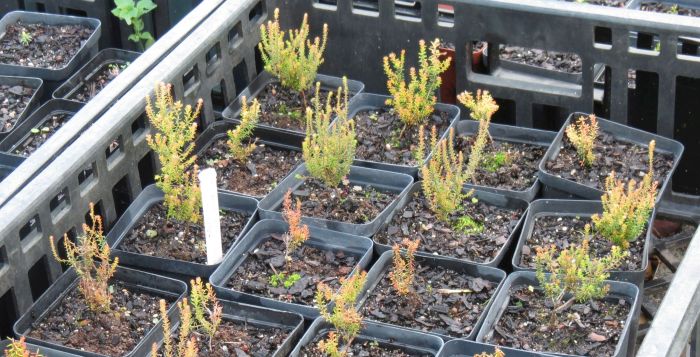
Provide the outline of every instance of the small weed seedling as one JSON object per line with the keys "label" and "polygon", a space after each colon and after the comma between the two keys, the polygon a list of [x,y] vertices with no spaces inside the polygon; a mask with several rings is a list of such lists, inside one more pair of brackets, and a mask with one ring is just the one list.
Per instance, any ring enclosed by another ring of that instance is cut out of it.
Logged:
{"label": "small weed seedling", "polygon": [[[476,357],[506,357],[506,355],[503,351],[498,348],[496,348],[493,354],[490,353],[484,352],[473,356]],[[576,0],[580,2],[584,1],[586,0]]]}
{"label": "small weed seedling", "polygon": [[413,67],[409,69],[409,83],[406,82],[405,73],[405,50],[401,50],[400,57],[393,53],[383,58],[384,71],[388,78],[387,87],[391,97],[386,104],[392,106],[403,123],[404,127],[421,125],[433,111],[437,100],[434,92],[441,86],[441,79],[440,74],[448,68],[450,61],[449,57],[443,61],[439,60],[441,55],[439,48],[440,40],[436,38],[430,45],[430,55],[428,55],[425,41],[420,39],[418,55],[419,69]]}
{"label": "small weed seedling", "polygon": [[[391,281],[393,286],[400,295],[407,296],[411,291],[415,276],[415,253],[420,243],[419,239],[414,240],[404,239],[401,245],[395,243],[392,248],[393,254],[393,268],[391,272],[389,272],[389,278]],[[401,250],[401,249],[406,248],[405,257]]]}
{"label": "small weed seedling", "polygon": [[250,155],[255,150],[256,146],[255,141],[244,145],[244,141],[251,136],[260,116],[260,105],[256,98],[249,106],[247,102],[247,99],[244,95],[241,99],[242,103],[241,114],[241,120],[239,125],[235,129],[227,131],[228,139],[227,144],[229,149],[229,153],[234,160],[244,164]]}
{"label": "small weed seedling", "polygon": [[25,337],[21,336],[19,340],[10,339],[10,343],[4,352],[4,357],[42,357],[38,350],[34,352],[29,351],[25,341]]}
{"label": "small weed seedling", "polygon": [[605,185],[606,191],[601,198],[603,206],[603,213],[591,216],[596,231],[616,245],[625,248],[642,234],[654,206],[658,183],[653,181],[653,150],[656,142],[652,141],[649,146],[649,164],[650,170],[638,184],[635,180],[630,180],[626,185],[620,180],[616,180],[614,170],[606,179]]}
{"label": "small weed seedling", "polygon": [[475,97],[469,92],[464,92],[458,95],[457,100],[470,110],[470,117],[479,122],[479,129],[475,140],[471,148],[469,159],[467,166],[466,173],[468,180],[472,180],[478,168],[483,160],[483,153],[490,136],[489,131],[489,127],[492,116],[499,108],[499,107],[488,91],[484,91],[478,90]]}
{"label": "small weed seedling", "polygon": [[128,39],[137,44],[142,51],[151,46],[155,40],[152,34],[148,31],[144,31],[145,25],[142,17],[153,10],[158,6],[151,0],[114,0],[116,8],[112,9],[112,14],[126,23],[127,25],[132,27],[133,34],[129,35]]}
{"label": "small weed seedling", "polygon": [[112,63],[108,65],[108,69],[111,76],[114,77],[118,76],[121,72],[123,70],[127,68],[130,64],[130,62],[123,63],[125,64]]}
{"label": "small weed seedling", "polygon": [[[177,345],[175,347],[171,333],[170,321],[167,312],[167,305],[165,300],[160,299],[160,312],[163,329],[163,357],[198,357],[198,350],[195,336],[190,336],[192,324],[192,314],[190,306],[186,298],[176,304],[180,313],[180,322]],[[154,342],[151,349],[151,357],[158,357],[158,345]]]}
{"label": "small weed seedling", "polygon": [[494,173],[498,171],[501,168],[509,164],[512,159],[511,155],[507,152],[503,151],[500,151],[493,154],[484,157],[483,162],[483,167],[488,171]]}
{"label": "small weed seedling", "polygon": [[[316,84],[316,97],[312,99],[313,108],[306,108],[306,137],[302,145],[303,157],[310,175],[320,180],[329,187],[334,188],[340,184],[343,178],[349,174],[351,165],[353,161],[357,144],[353,121],[348,119],[347,110],[348,96],[347,79],[343,78],[343,87],[338,88],[335,107],[331,103],[334,93],[329,93],[324,107],[319,99],[320,83]],[[334,116],[338,117],[330,129],[331,120]]]}
{"label": "small weed seedling", "polygon": [[167,209],[167,217],[186,223],[198,223],[201,218],[201,196],[197,178],[198,168],[195,164],[196,156],[192,155],[194,148],[193,141],[196,134],[197,125],[194,120],[199,116],[202,104],[201,99],[194,110],[190,105],[185,106],[179,101],[175,102],[171,93],[171,85],[162,83],[155,88],[155,103],[152,103],[150,97],[146,97],[146,112],[151,124],[158,132],[154,135],[149,135],[147,139],[148,145],[158,156],[163,172],[155,177],[157,186],[164,192],[164,204]]}
{"label": "small weed seedling", "polygon": [[275,288],[281,286],[289,290],[295,283],[301,279],[301,275],[297,273],[288,274],[284,272],[278,272],[270,276],[269,281],[270,285]]}
{"label": "small weed seedling", "polygon": [[301,224],[302,216],[301,207],[301,203],[298,198],[295,203],[292,203],[291,190],[290,188],[284,197],[283,204],[283,208],[282,212],[284,219],[289,224],[289,232],[284,236],[285,250],[285,261],[287,262],[291,260],[291,254],[309,238],[309,228],[306,224]]}
{"label": "small weed seedling", "polygon": [[[609,287],[603,283],[609,276],[608,271],[617,267],[628,253],[621,251],[619,247],[613,246],[610,254],[602,258],[592,258],[589,254],[589,245],[588,234],[591,226],[586,225],[586,237],[580,246],[572,246],[555,257],[556,248],[553,246],[546,249],[538,249],[535,259],[536,265],[536,277],[546,296],[551,299],[555,307],[552,316],[553,320],[556,314],[565,311],[576,301],[582,303],[594,299],[599,299],[605,297]],[[566,296],[567,300],[563,304],[562,301]]]}
{"label": "small weed seedling", "polygon": [[582,164],[584,166],[590,167],[595,159],[594,151],[595,142],[597,138],[599,129],[595,115],[590,115],[587,119],[583,116],[578,119],[576,123],[573,123],[568,126],[565,131],[568,138],[576,149],[577,153]]}
{"label": "small weed seedling", "polygon": [[20,37],[19,42],[25,47],[29,45],[33,39],[33,37],[30,33],[23,29],[20,34]]}
{"label": "small weed seedling", "polygon": [[274,10],[274,21],[270,21],[265,25],[261,25],[260,29],[261,35],[261,40],[259,47],[264,65],[264,69],[279,79],[282,86],[293,90],[302,93],[313,85],[319,67],[323,62],[323,54],[326,46],[328,31],[328,26],[324,23],[322,38],[316,37],[313,42],[308,39],[309,34],[308,15],[305,13],[299,29],[289,30],[286,40],[284,31],[280,29],[279,17],[279,9]]}
{"label": "small weed seedling", "polygon": [[[335,331],[329,333],[327,339],[320,342],[317,347],[331,357],[340,357],[345,356],[353,341],[360,332],[362,318],[355,306],[356,300],[366,280],[366,272],[362,271],[346,279],[341,279],[341,286],[336,294],[330,287],[322,283],[319,283],[315,298],[315,307],[320,311],[320,316],[333,325]],[[330,302],[334,303],[333,311],[329,313],[327,306]]]}
{"label": "small weed seedling", "polygon": [[78,237],[77,243],[73,243],[65,234],[64,243],[66,258],[62,259],[58,253],[53,236],[49,236],[52,252],[56,260],[60,263],[66,264],[74,268],[79,278],[78,288],[90,309],[96,312],[109,312],[112,295],[110,291],[109,281],[116,271],[118,263],[118,257],[109,263],[110,249],[104,237],[101,217],[94,214],[94,205],[90,204],[90,212],[91,226],[83,224],[83,234]]}

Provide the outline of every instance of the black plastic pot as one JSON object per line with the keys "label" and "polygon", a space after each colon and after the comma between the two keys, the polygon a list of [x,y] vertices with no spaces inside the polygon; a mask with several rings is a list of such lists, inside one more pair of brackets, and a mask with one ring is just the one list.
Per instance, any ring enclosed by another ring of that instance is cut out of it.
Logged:
{"label": "black plastic pot", "polygon": [[[101,32],[101,24],[99,20],[91,18],[62,15],[35,12],[15,11],[7,14],[0,21],[0,32],[4,33],[7,25],[21,21],[24,23],[43,23],[49,25],[64,25],[66,24],[87,26],[95,30],[90,36],[82,45],[82,46],[69,62],[62,68],[58,69],[54,69],[30,67],[5,64],[0,64],[0,74],[7,75],[35,77],[43,79],[46,83],[48,87],[71,76],[72,73],[90,58],[97,54],[97,47]],[[50,92],[54,89],[50,88]]]}
{"label": "black plastic pot", "polygon": [[[262,71],[243,91],[240,92],[238,96],[222,113],[223,118],[232,120],[238,124],[240,122],[239,118],[241,109],[241,100],[244,95],[249,101],[258,96],[268,84],[279,82],[273,75],[266,71]],[[325,75],[321,74],[317,74],[316,81],[321,82],[322,89],[333,91],[342,86],[342,78]],[[259,123],[255,128],[264,131],[268,131],[286,134],[303,138],[306,134],[302,131],[298,131],[274,127]],[[362,93],[364,89],[364,84],[358,81],[348,79],[349,101],[351,102],[357,94]]]}
{"label": "black plastic pot", "polygon": [[[554,132],[522,127],[491,123],[489,126],[489,132],[492,138],[497,141],[535,145],[548,148],[550,147],[556,135]],[[478,189],[484,191],[505,194],[511,197],[518,198],[530,202],[535,198],[539,191],[540,185],[539,180],[535,180],[532,186],[524,190],[518,191],[470,184],[466,184],[465,187]],[[472,120],[462,120],[456,124],[456,132],[457,136],[471,136],[477,134],[479,127],[479,122]]]}
{"label": "black plastic pot", "polygon": [[[386,100],[390,98],[389,96],[369,93],[361,93],[354,98],[348,109],[348,118],[353,118],[358,112],[386,108]],[[417,177],[419,168],[425,163],[432,152],[434,148],[430,148],[429,153],[424,161],[419,164],[414,166],[394,164],[389,163],[357,159],[354,160],[353,165],[394,172],[402,173]],[[449,127],[445,129],[444,133],[440,137],[440,141],[449,135],[449,130],[458,124],[460,116],[460,111],[459,107],[453,105],[441,103],[437,103],[434,110],[448,113],[450,119],[450,123]]]}
{"label": "black plastic pot", "polygon": [[[210,265],[145,255],[121,250],[119,246],[122,241],[150,207],[163,200],[163,192],[154,185],[149,185],[141,192],[115,224],[106,237],[108,242],[112,248],[112,255],[119,258],[120,263],[129,266],[154,272],[176,274],[176,276],[198,277],[207,278],[213,273],[220,263]],[[229,250],[233,248],[245,233],[252,227],[256,217],[257,200],[249,197],[228,193],[219,192],[219,205],[221,209],[246,213],[251,215],[248,221]]]}
{"label": "black plastic pot", "polygon": [[[635,337],[638,326],[639,319],[641,294],[638,287],[629,283],[614,281],[606,281],[610,288],[606,299],[616,300],[623,299],[629,303],[631,307],[629,316],[626,319],[624,325],[625,326],[615,351],[615,357],[619,357],[631,355],[634,350]],[[511,289],[523,286],[529,286],[538,287],[539,285],[534,272],[515,272],[509,275],[500,291],[496,297],[483,325],[476,338],[476,342],[483,342],[492,336],[494,328],[508,306],[510,301],[510,293]],[[564,354],[549,352],[554,355],[569,356]]]}
{"label": "black plastic pot", "polygon": [[[26,336],[26,341],[38,345],[83,356],[98,357],[104,357],[104,354],[82,351],[47,341],[40,340],[27,336],[34,324],[41,320],[46,314],[59,305],[62,300],[73,290],[77,288],[78,278],[76,271],[72,267],[58,278],[48,289],[14,325],[14,331],[17,336]],[[132,289],[175,300],[181,299],[187,291],[187,286],[184,282],[162,276],[122,267],[118,267],[112,279],[119,281]],[[162,325],[159,321],[131,351],[123,356],[143,356],[147,355],[153,343],[158,341],[156,331],[162,331]],[[178,313],[174,302],[168,310],[168,315],[172,320]]]}
{"label": "black plastic pot", "polygon": [[[378,190],[397,194],[396,198],[376,217],[369,222],[362,224],[356,224],[306,216],[302,218],[303,223],[335,231],[368,237],[377,232],[381,225],[408,191],[413,181],[413,177],[403,174],[383,171],[362,167],[352,166],[348,178],[350,185],[370,186]],[[299,166],[258,204],[261,219],[283,219],[282,213],[276,210],[281,207],[285,195],[289,189],[294,190],[303,184],[305,177],[310,177],[305,164]]]}
{"label": "black plastic pot", "polygon": [[[302,335],[304,330],[304,320],[302,316],[298,314],[254,306],[225,300],[217,294],[218,301],[222,307],[222,321],[233,321],[260,328],[278,328],[289,332],[288,336],[275,352],[270,357],[283,357],[288,355]],[[173,329],[171,336],[176,336],[180,321],[179,314],[170,322]],[[159,347],[162,346],[163,329],[161,328],[156,335]],[[152,356],[148,354],[146,356]]]}
{"label": "black plastic pot", "polygon": [[19,114],[13,128],[8,131],[3,131],[0,127],[0,141],[10,133],[32,113],[40,103],[40,99],[44,90],[44,82],[38,78],[24,77],[8,76],[0,75],[0,85],[7,85],[11,86],[20,85],[29,88],[33,88],[35,91],[27,104],[26,108]]}
{"label": "black plastic pot", "polygon": [[14,155],[6,154],[0,152],[0,182],[12,173],[24,160],[24,158]]}
{"label": "black plastic pot", "polygon": [[[493,354],[497,346],[461,339],[456,339],[446,342],[438,355],[438,357],[472,357],[485,352],[488,353]],[[519,350],[506,347],[497,347],[508,357],[532,357],[549,356],[546,354]]]}
{"label": "black plastic pot", "polygon": [[[301,151],[303,138],[294,136],[286,135],[280,132],[271,131],[258,129],[254,129],[253,133],[250,137],[258,139],[258,144],[262,144],[275,149],[291,151]],[[195,143],[196,147],[196,155],[199,157],[212,145],[218,140],[227,140],[227,131],[235,128],[239,124],[230,120],[220,120],[211,125],[199,135]],[[257,199],[261,199],[265,196],[252,196]],[[231,191],[220,189],[224,192],[231,192]],[[247,195],[240,193],[238,194],[247,196]]]}
{"label": "black plastic pot", "polygon": [[133,62],[141,53],[112,48],[108,48],[101,51],[55,90],[51,96],[55,99],[63,99],[85,103],[77,99],[71,97],[85,86],[85,82],[89,80],[106,66],[113,64],[122,65]]}
{"label": "black plastic pot", "polygon": [[[35,344],[26,343],[27,351],[32,352],[39,352],[41,356],[48,357],[72,357],[77,355],[61,351],[57,351],[46,347],[34,345]],[[2,340],[0,343],[0,351],[5,351],[11,343],[9,340]]]}
{"label": "black plastic pot", "polygon": [[[512,260],[512,265],[515,271],[534,271],[534,269],[521,266],[521,257],[523,245],[532,234],[534,226],[534,222],[537,217],[545,216],[574,217],[589,217],[597,213],[602,213],[602,205],[601,201],[559,200],[548,200],[536,200],[532,202],[526,216]],[[648,256],[651,248],[651,241],[650,234],[646,234],[645,245],[642,258],[642,267],[636,271],[623,271],[615,270],[610,272],[610,280],[629,282],[641,287],[643,285],[645,273],[648,265]],[[651,215],[648,224],[650,228],[656,214],[656,210],[654,210]]]}
{"label": "black plastic pot", "polygon": [[[462,259],[446,256],[439,256],[445,259],[483,265],[497,268],[507,253],[511,244],[516,238],[526,214],[529,210],[529,203],[521,199],[504,194],[483,191],[479,189],[475,189],[472,197],[476,198],[481,202],[507,209],[522,209],[523,213],[511,232],[506,243],[503,246],[495,258],[489,261],[483,262],[474,262]],[[383,223],[381,229],[385,229],[391,221],[393,217],[397,214],[409,203],[412,198],[414,193],[422,190],[421,181],[414,183],[408,192],[404,195],[399,203],[391,212]],[[391,250],[391,246],[384,244],[375,241],[375,250],[380,253]],[[424,251],[418,251],[415,255],[427,257],[435,257],[438,255]],[[464,189],[465,193],[469,189]]]}
{"label": "black plastic pot", "polygon": [[[226,285],[230,278],[252,252],[270,238],[270,234],[285,234],[288,230],[287,222],[276,220],[260,220],[254,226],[226,256],[221,264],[210,278],[210,283],[215,287],[217,295],[221,298],[259,306],[298,313],[309,319],[313,319],[319,316],[318,310],[314,306],[286,302],[263,296],[233,290]],[[314,227],[310,227],[310,238],[303,244],[323,250],[340,251],[344,252],[346,256],[357,256],[358,264],[351,274],[356,273],[358,269],[366,270],[370,264],[373,252],[373,244],[369,238],[340,233]]]}
{"label": "black plastic pot", "polygon": [[[378,342],[380,346],[385,346],[393,348],[399,348],[412,354],[421,355],[427,354],[436,355],[442,347],[444,343],[439,337],[432,335],[423,333],[413,330],[406,330],[386,325],[382,325],[366,320],[362,321],[363,326],[358,336],[354,341],[374,341]],[[289,357],[297,357],[302,356],[301,352],[304,347],[314,342],[317,336],[322,336],[333,330],[331,325],[322,318],[317,318],[311,325],[291,353]]]}
{"label": "black plastic pot", "polygon": [[[423,266],[440,267],[446,268],[454,271],[467,274],[474,277],[478,277],[493,283],[496,287],[493,292],[493,296],[483,308],[482,312],[474,325],[470,334],[461,338],[473,340],[478,332],[481,325],[484,320],[493,300],[506,277],[506,273],[497,268],[448,259],[437,256],[431,256],[427,257],[415,257]],[[393,251],[385,251],[373,265],[368,273],[366,282],[358,299],[358,310],[364,305],[376,287],[381,281],[386,272],[390,271],[393,266]],[[418,331],[414,328],[408,327],[376,321],[372,321],[380,325],[385,325],[408,330]],[[420,331],[421,332],[436,335],[447,341],[455,338],[448,335],[429,331]],[[371,315],[366,318],[371,319]]]}
{"label": "black plastic pot", "polygon": [[[680,142],[604,119],[598,118],[598,122],[599,130],[607,133],[619,140],[643,146],[647,146],[652,139],[656,141],[656,147],[655,152],[673,155],[673,166],[671,170],[659,185],[657,197],[657,203],[660,201],[666,190],[673,173],[677,167],[684,149]],[[539,165],[540,176],[540,180],[543,184],[564,192],[570,193],[587,199],[598,200],[604,192],[602,190],[579,183],[561,178],[551,173],[547,172],[546,167],[547,161],[555,161],[561,149],[566,128],[575,120],[581,116],[588,116],[588,114],[577,112],[571,114],[561,128]]]}
{"label": "black plastic pot", "polygon": [[83,104],[64,100],[50,100],[35,111],[25,120],[18,124],[13,131],[8,134],[4,139],[0,141],[0,151],[5,152],[12,153],[15,149],[32,135],[31,130],[42,126],[51,116],[59,114],[65,114],[74,115],[82,108]]}
{"label": "black plastic pot", "polygon": [[[684,234],[680,232],[670,236],[662,238],[658,238],[651,229],[647,231],[651,238],[651,245],[655,250],[660,251],[664,249],[668,246],[672,246],[677,242],[685,241],[691,239],[692,239],[692,235]],[[677,215],[670,212],[664,211],[661,209],[657,209],[657,215],[654,219],[659,219],[668,218],[679,221],[684,222],[682,223],[693,225],[697,227],[699,225],[688,217],[682,217]]]}

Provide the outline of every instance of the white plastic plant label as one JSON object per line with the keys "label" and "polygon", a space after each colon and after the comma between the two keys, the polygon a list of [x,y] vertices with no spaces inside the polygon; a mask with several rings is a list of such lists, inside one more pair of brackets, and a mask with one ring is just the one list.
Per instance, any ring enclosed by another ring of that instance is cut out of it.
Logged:
{"label": "white plastic plant label", "polygon": [[219,263],[223,257],[220,222],[219,207],[216,179],[216,171],[212,168],[203,169],[199,174],[199,179],[202,198],[203,216],[205,230],[207,259],[207,264],[210,265]]}

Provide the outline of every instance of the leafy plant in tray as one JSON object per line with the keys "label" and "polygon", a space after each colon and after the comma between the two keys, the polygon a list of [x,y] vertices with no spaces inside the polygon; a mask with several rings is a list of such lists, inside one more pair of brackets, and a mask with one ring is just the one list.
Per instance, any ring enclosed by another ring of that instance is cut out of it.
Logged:
{"label": "leafy plant in tray", "polygon": [[115,7],[112,11],[112,14],[119,19],[125,22],[127,25],[132,27],[133,33],[128,37],[129,41],[136,43],[141,51],[145,50],[153,44],[155,40],[152,34],[148,31],[144,31],[145,27],[143,16],[154,10],[158,6],[151,0],[114,0]]}

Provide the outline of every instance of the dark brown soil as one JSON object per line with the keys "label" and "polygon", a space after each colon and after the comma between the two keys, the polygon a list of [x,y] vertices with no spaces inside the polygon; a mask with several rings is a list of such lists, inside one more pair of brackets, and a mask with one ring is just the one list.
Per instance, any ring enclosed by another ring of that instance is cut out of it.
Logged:
{"label": "dark brown soil", "polygon": [[[256,96],[261,106],[261,114],[258,123],[277,128],[305,132],[305,119],[304,108],[311,105],[311,100],[315,95],[315,85],[310,89],[305,92],[303,96],[298,92],[283,87],[278,83],[270,83]],[[325,103],[328,93],[322,86],[320,93],[321,99],[321,103]]]}
{"label": "dark brown soil", "polygon": [[[227,320],[224,318],[212,341],[210,347],[208,335],[202,331],[198,331],[193,335],[197,338],[198,356],[226,357],[235,356],[243,356],[262,357],[271,356],[280,346],[288,336],[290,331],[286,331],[279,328],[261,328],[243,322]],[[174,344],[178,344],[179,338],[176,333],[171,335]]]}
{"label": "dark brown soil", "polygon": [[[19,22],[7,26],[5,34],[0,39],[0,63],[29,67],[56,69],[64,68],[79,50],[84,42],[90,37],[94,29],[80,25],[62,25],[54,26],[41,23],[29,24]],[[32,36],[31,40],[26,46],[19,42],[23,31]]]}
{"label": "dark brown soil", "polygon": [[540,49],[526,48],[506,45],[500,48],[500,59],[517,63],[525,64],[543,68],[548,70],[552,70],[570,73],[581,73],[582,69],[582,60],[577,54],[552,51],[548,51]]}
{"label": "dark brown soil", "polygon": [[[517,287],[510,290],[510,303],[497,323],[494,334],[488,343],[532,351],[553,352],[586,356],[613,356],[626,320],[630,312],[630,305],[623,299],[611,299],[592,301],[581,304],[575,304],[566,311],[560,313],[554,321],[551,314],[554,307],[549,299],[538,288],[531,291],[526,287]],[[581,325],[576,322],[576,314]]]}
{"label": "dark brown soil", "polygon": [[[377,110],[363,111],[357,113],[354,117],[358,143],[355,158],[363,160],[409,166],[415,166],[419,164],[413,156],[418,144],[419,128],[415,126],[404,129],[404,125],[399,117],[390,108],[382,108]],[[427,148],[430,146],[430,131],[432,126],[436,126],[439,138],[449,126],[451,118],[444,111],[431,115],[425,126],[424,137]]]}
{"label": "dark brown soil", "polygon": [[[601,131],[596,141],[594,151],[595,159],[590,167],[582,166],[576,150],[567,137],[564,135],[562,148],[556,158],[545,163],[546,170],[559,177],[569,180],[600,190],[604,189],[605,180],[614,169],[617,179],[626,182],[632,178],[638,181],[648,172],[648,147],[619,140],[608,134]],[[654,179],[659,182],[659,189],[673,166],[673,156],[656,151],[654,155]]]}
{"label": "dark brown soil", "polygon": [[[291,260],[285,265],[285,246],[280,235],[274,234],[260,246],[255,249],[236,270],[229,280],[227,286],[235,290],[299,304],[313,305],[317,285],[320,281],[334,289],[340,286],[339,279],[350,274],[359,261],[358,257],[349,255],[341,251],[321,250],[304,244],[291,254]],[[299,273],[300,279],[287,289],[282,283],[275,287],[271,285],[270,278],[277,273],[283,273],[288,276]]]}
{"label": "dark brown soil", "polygon": [[[517,191],[524,191],[530,188],[537,179],[539,163],[546,152],[546,148],[537,145],[500,141],[490,141],[484,150],[484,162],[478,167],[472,183],[477,185]],[[475,136],[456,138],[456,148],[462,151],[467,162]],[[498,158],[505,158],[505,162],[498,162]]]}
{"label": "dark brown soil", "polygon": [[[347,353],[348,356],[364,356],[362,357],[373,356],[402,357],[415,356],[428,357],[433,355],[427,354],[412,353],[412,351],[406,351],[395,347],[377,343],[378,342],[357,338],[359,339],[354,340]],[[300,352],[300,357],[323,357],[327,356],[324,352],[320,351],[317,346],[319,341],[327,336],[325,335],[315,338],[312,344],[303,347]]]}
{"label": "dark brown soil", "polygon": [[[441,267],[426,265],[416,261],[416,268],[415,278],[412,288],[412,293],[408,296],[401,296],[394,288],[387,273],[393,267],[389,265],[379,282],[369,296],[362,309],[363,316],[372,320],[378,321],[458,338],[466,338],[473,330],[486,305],[493,295],[497,285],[478,277],[471,276]],[[457,293],[440,293],[438,289],[469,289],[471,292]]]}
{"label": "dark brown soil", "polygon": [[[166,218],[167,211],[161,203],[156,203],[144,214],[116,248],[124,251],[151,256],[204,264],[206,263],[205,234],[204,227],[198,224],[192,224],[187,227],[184,223]],[[222,245],[224,254],[231,247],[249,219],[249,215],[232,211],[222,211],[221,220]],[[148,236],[148,231],[154,231],[158,234],[154,237]]]}
{"label": "dark brown soil", "polygon": [[609,0],[566,0],[564,1],[571,2],[581,2],[587,4],[597,5],[611,7],[617,7],[621,8],[625,7],[626,3],[626,1]]}
{"label": "dark brown soil", "polygon": [[19,117],[27,107],[36,90],[34,88],[26,87],[19,85],[12,86],[8,85],[0,85],[0,133],[11,131],[15,126]]}
{"label": "dark brown soil", "polygon": [[249,158],[245,166],[229,158],[228,149],[225,137],[216,141],[203,153],[198,160],[199,167],[214,167],[217,171],[217,183],[218,187],[235,192],[257,197],[265,196],[295,168],[302,159],[301,152],[277,148],[259,144]]}
{"label": "dark brown soil", "polygon": [[29,136],[11,152],[21,156],[28,157],[35,151],[55,133],[66,122],[73,116],[73,114],[61,113],[56,114],[52,114],[39,126],[32,129]]}
{"label": "dark brown soil", "polygon": [[[523,212],[519,210],[513,210],[503,209],[480,202],[472,204],[468,198],[463,204],[463,209],[452,215],[449,224],[438,220],[428,206],[421,189],[413,193],[413,197],[405,207],[395,214],[391,221],[384,230],[380,230],[373,238],[378,243],[387,245],[400,244],[405,238],[412,239],[421,238],[419,251],[481,263],[489,262],[496,257],[514,229]],[[483,233],[467,233],[453,228],[459,218],[467,216],[484,225]]]}
{"label": "dark brown soil", "polygon": [[[527,240],[523,246],[521,261],[521,267],[535,268],[534,258],[538,247],[545,247],[554,244],[558,250],[566,249],[573,244],[579,245],[583,240],[585,224],[591,224],[591,219],[587,217],[574,217],[540,216],[535,219],[532,235]],[[624,259],[619,268],[614,270],[630,271],[641,270],[642,264],[646,234],[646,228],[634,242],[630,242],[629,250],[629,256]],[[608,256],[613,246],[612,243],[592,230],[592,236],[589,242],[590,254],[596,257]]]}
{"label": "dark brown soil", "polygon": [[170,304],[175,300],[167,297],[148,294],[143,290],[135,290],[116,281],[112,286],[114,291],[111,304],[111,313],[94,313],[89,310],[82,295],[75,288],[52,310],[44,317],[33,324],[29,336],[45,341],[50,341],[64,346],[111,356],[121,356],[131,351],[154,326],[159,318],[153,318],[159,316],[159,300],[163,298]]}
{"label": "dark brown soil", "polygon": [[[390,192],[382,192],[371,186],[362,186],[353,184],[343,185],[336,189],[330,189],[318,180],[311,178],[306,178],[302,184],[291,195],[297,197],[302,201],[302,215],[309,217],[313,217],[349,223],[360,224],[369,223],[374,219],[396,198],[397,194]],[[280,205],[276,210],[282,210]]]}
{"label": "dark brown soil", "polygon": [[106,63],[99,68],[94,74],[86,78],[78,85],[78,89],[70,95],[67,99],[79,101],[84,103],[87,102],[95,96],[114,79],[121,73],[126,62],[120,61],[116,61],[111,63]]}
{"label": "dark brown soil", "polygon": [[[640,5],[640,10],[645,11],[665,13],[670,14],[674,14],[673,4],[664,3],[658,2],[645,2]],[[678,15],[697,17],[700,17],[700,9],[686,7],[681,5],[677,5],[676,10]]]}

